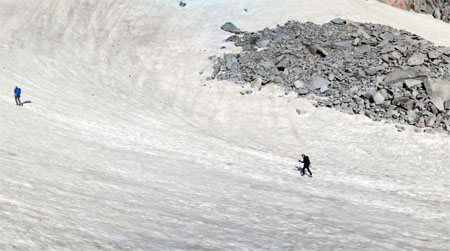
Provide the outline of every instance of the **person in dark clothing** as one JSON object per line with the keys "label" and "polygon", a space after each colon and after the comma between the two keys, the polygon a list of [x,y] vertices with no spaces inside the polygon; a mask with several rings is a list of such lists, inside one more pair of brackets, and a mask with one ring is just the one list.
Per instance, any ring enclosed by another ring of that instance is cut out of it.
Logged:
{"label": "person in dark clothing", "polygon": [[304,154],[301,155],[302,158],[303,159],[298,161],[304,164],[302,170],[302,177],[305,173],[305,169],[307,169],[310,175],[310,177],[312,177],[312,173],[309,168],[311,163],[309,159],[309,157]]}
{"label": "person in dark clothing", "polygon": [[20,98],[21,90],[20,88],[16,86],[14,90],[15,95],[15,99],[16,105],[21,105]]}

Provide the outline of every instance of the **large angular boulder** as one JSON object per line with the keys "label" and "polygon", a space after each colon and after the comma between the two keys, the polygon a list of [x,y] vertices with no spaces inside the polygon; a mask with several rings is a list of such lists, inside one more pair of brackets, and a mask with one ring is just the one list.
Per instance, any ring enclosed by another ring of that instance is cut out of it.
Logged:
{"label": "large angular boulder", "polygon": [[385,100],[385,98],[380,91],[378,92],[376,92],[374,96],[372,98],[375,104],[379,105],[382,104]]}
{"label": "large angular boulder", "polygon": [[425,81],[425,88],[427,93],[430,97],[431,102],[432,102],[439,111],[443,111],[445,110],[445,106],[444,102],[445,102],[450,99],[450,82],[449,80],[439,79],[430,79],[430,78]]}
{"label": "large angular boulder", "polygon": [[425,59],[425,55],[421,53],[414,53],[408,60],[408,65],[413,66],[419,65],[423,64]]}
{"label": "large angular boulder", "polygon": [[312,78],[311,83],[312,88],[315,89],[322,89],[323,85],[324,86],[328,87],[331,83],[326,79],[316,75],[315,74]]}
{"label": "large angular boulder", "polygon": [[428,76],[428,71],[426,68],[422,67],[415,67],[417,68],[412,68],[404,70],[396,70],[388,74],[382,83],[384,85],[389,85],[394,84],[398,82],[403,81],[407,79],[424,78]]}

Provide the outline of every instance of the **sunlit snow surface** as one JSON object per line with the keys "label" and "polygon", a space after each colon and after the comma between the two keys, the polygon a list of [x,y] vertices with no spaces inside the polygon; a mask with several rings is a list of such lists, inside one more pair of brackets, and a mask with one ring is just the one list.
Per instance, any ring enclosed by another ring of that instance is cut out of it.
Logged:
{"label": "sunlit snow surface", "polygon": [[[239,50],[223,40],[230,36],[219,28],[224,22],[231,21],[244,30],[256,30],[281,24],[291,19],[322,23],[338,17],[364,22],[383,23],[418,34],[439,45],[450,46],[450,26],[429,16],[401,11],[372,1],[354,0],[270,0],[188,1],[185,9],[178,6],[179,1],[165,0],[82,1],[68,0],[0,0],[0,249],[5,250],[272,250],[448,250],[450,245],[450,136],[415,133],[411,127],[399,134],[393,124],[375,123],[361,116],[349,116],[331,109],[314,109],[310,100],[281,95],[283,91],[271,85],[249,96],[239,95],[240,87],[226,82],[205,81],[212,68],[208,57]],[[313,163],[313,178],[301,177],[295,167],[300,153],[308,153]],[[22,101],[32,101],[22,107],[14,105],[13,89],[17,85],[22,88]]]}

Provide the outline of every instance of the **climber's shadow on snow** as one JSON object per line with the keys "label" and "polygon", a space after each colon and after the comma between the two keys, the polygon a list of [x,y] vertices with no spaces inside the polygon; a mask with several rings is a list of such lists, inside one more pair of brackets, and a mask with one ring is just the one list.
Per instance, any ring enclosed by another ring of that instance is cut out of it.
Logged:
{"label": "climber's shadow on snow", "polygon": [[34,103],[32,101],[28,100],[21,103],[23,106],[23,104],[27,104]]}
{"label": "climber's shadow on snow", "polygon": [[302,169],[302,167],[296,166],[294,167],[297,169],[293,169],[299,171],[300,174],[303,174]]}

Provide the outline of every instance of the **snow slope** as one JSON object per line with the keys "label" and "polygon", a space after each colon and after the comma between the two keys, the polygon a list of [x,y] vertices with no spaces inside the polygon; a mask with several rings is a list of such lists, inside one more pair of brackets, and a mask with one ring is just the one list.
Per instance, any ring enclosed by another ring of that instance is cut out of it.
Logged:
{"label": "snow slope", "polygon": [[[315,109],[309,100],[283,95],[279,88],[271,86],[247,97],[239,94],[240,87],[229,83],[203,80],[212,72],[209,56],[237,50],[223,40],[230,35],[218,29],[225,21],[231,21],[244,30],[256,30],[281,24],[291,19],[321,23],[339,17],[356,21],[381,23],[414,32],[439,45],[450,46],[450,25],[427,16],[395,9],[373,1],[353,0],[257,0],[190,0],[185,8],[180,8],[176,0],[66,0],[0,0],[0,249],[5,250],[297,250],[448,250],[450,243],[450,172],[450,140],[449,136],[414,133],[412,129],[399,134],[393,124],[375,123],[361,116],[349,116],[330,109]],[[313,163],[314,178],[301,177],[295,168],[300,153],[308,153]],[[22,101],[32,101],[22,107],[14,106],[13,89],[17,85],[23,89]]]}

